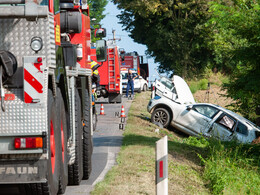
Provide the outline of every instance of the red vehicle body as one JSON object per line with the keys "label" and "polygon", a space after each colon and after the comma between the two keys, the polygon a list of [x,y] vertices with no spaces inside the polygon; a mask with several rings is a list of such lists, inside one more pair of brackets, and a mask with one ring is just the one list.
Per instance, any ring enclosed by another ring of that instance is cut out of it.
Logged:
{"label": "red vehicle body", "polygon": [[[121,103],[122,99],[122,91],[120,74],[121,66],[119,54],[118,47],[114,42],[115,41],[108,41],[107,44],[107,61],[103,62],[103,65],[100,67],[98,69],[100,77],[100,86],[97,90],[96,92],[98,97],[101,97],[108,98],[110,103]],[[96,61],[96,50],[92,46],[91,51],[91,59],[95,61]]]}
{"label": "red vehicle body", "polygon": [[142,76],[146,81],[149,76],[149,68],[146,56],[139,56],[137,52],[129,52],[131,53],[126,53],[124,56],[124,58],[121,57],[121,67],[123,70],[128,69],[135,69],[137,71],[138,75]]}

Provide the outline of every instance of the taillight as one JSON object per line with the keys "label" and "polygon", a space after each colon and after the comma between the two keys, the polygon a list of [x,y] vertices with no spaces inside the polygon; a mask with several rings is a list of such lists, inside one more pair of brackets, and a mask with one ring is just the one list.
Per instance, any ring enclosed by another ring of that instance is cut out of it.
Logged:
{"label": "taillight", "polygon": [[16,149],[20,149],[37,148],[42,148],[43,146],[43,141],[42,137],[27,137],[25,138],[15,138],[14,142],[14,146]]}
{"label": "taillight", "polygon": [[153,92],[155,90],[155,86],[153,86],[152,89]]}

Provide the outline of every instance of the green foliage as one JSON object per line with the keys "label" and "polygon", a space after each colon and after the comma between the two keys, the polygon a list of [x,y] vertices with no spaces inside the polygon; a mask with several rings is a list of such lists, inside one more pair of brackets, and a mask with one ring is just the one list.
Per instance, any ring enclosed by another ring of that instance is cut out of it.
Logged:
{"label": "green foliage", "polygon": [[208,81],[209,83],[208,79],[202,79],[198,81],[192,81],[188,82],[190,89],[192,93],[196,93],[196,91],[201,90],[207,90],[208,88]]}
{"label": "green foliage", "polygon": [[260,149],[260,145],[241,144],[234,142],[221,142],[217,140],[213,139],[207,139],[203,137],[198,138],[190,136],[191,137],[184,139],[183,142],[194,147],[204,148],[204,150],[198,150],[197,154],[199,157],[204,168],[203,175],[205,181],[208,181],[207,187],[208,187],[212,190],[213,194],[259,194],[260,176],[260,168],[259,170],[260,162],[260,158],[259,153]]}
{"label": "green foliage", "polygon": [[119,8],[124,9],[119,16],[118,16],[124,28],[136,42],[147,45],[147,53],[155,58],[155,61],[160,63],[160,71],[169,71],[174,70],[176,74],[180,74],[184,77],[200,73],[208,63],[210,53],[204,40],[207,34],[207,29],[202,28],[207,18],[207,5],[206,0],[194,1],[190,0],[186,1],[175,1],[171,0],[167,1],[154,0],[152,1],[126,0],[114,0],[113,2],[117,4]]}
{"label": "green foliage", "polygon": [[208,153],[206,157],[200,157],[202,161],[205,166],[204,175],[205,180],[210,180],[209,186],[212,190],[214,194],[258,194],[260,182],[259,167],[260,158],[259,157],[260,145],[246,145],[238,144],[234,142],[222,142],[214,140],[209,140],[209,144],[207,148]]}
{"label": "green foliage", "polygon": [[211,2],[210,10],[211,18],[206,24],[207,28],[211,29],[210,40],[207,45],[212,48],[215,58],[216,64],[230,71],[230,82],[225,84],[224,87],[228,91],[228,96],[234,99],[235,103],[232,105],[236,111],[251,119],[253,118],[253,112],[260,103],[260,56],[260,9],[258,1],[244,0],[229,0],[231,1]]}
{"label": "green foliage", "polygon": [[199,89],[204,90],[208,89],[208,80],[206,79],[201,79],[199,82]]}

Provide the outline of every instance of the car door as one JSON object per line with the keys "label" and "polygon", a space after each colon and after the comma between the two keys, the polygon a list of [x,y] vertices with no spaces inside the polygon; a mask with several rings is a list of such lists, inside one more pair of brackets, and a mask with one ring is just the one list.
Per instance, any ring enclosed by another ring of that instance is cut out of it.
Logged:
{"label": "car door", "polygon": [[198,134],[203,134],[208,131],[209,125],[212,120],[216,115],[219,111],[218,109],[209,105],[194,105],[191,107],[192,106],[187,106],[187,109],[183,110],[179,115],[174,122],[175,122],[184,127]]}
{"label": "car door", "polygon": [[209,131],[209,134],[214,137],[223,141],[229,141],[233,139],[234,137],[234,133],[236,125],[236,121],[237,122],[234,118],[227,114],[228,113],[223,112],[216,120],[212,125]]}
{"label": "car door", "polygon": [[[137,78],[134,79],[134,89],[137,90],[141,88],[141,84],[137,73],[133,73],[133,76]],[[136,76],[137,76],[137,77]]]}

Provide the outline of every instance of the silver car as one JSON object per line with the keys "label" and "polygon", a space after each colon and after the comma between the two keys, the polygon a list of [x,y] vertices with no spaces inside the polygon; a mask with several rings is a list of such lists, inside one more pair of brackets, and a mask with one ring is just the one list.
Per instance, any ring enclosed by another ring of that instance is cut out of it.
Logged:
{"label": "silver car", "polygon": [[255,139],[259,137],[260,133],[260,128],[248,120],[235,113],[231,111],[216,105],[205,103],[191,104],[187,105],[180,102],[174,101],[164,96],[156,96],[152,99],[151,99],[147,107],[149,113],[151,113],[151,121],[155,123],[161,123],[163,127],[167,127],[170,125],[187,134],[195,136],[203,135],[207,137],[214,137],[224,141],[236,140],[243,143],[251,143]]}

